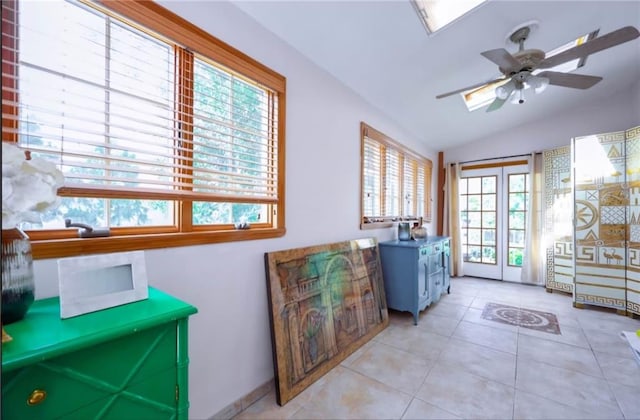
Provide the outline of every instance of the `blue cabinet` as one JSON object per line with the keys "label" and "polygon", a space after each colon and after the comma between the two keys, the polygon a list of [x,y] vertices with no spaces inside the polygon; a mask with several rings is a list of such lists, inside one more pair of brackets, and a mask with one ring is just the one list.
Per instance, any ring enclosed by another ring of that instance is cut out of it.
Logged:
{"label": "blue cabinet", "polygon": [[435,236],[423,241],[387,241],[379,243],[380,255],[384,281],[387,304],[390,309],[412,312],[414,318],[414,322],[417,326],[419,312],[438,300],[444,291],[450,292],[449,262],[450,242],[449,237]]}

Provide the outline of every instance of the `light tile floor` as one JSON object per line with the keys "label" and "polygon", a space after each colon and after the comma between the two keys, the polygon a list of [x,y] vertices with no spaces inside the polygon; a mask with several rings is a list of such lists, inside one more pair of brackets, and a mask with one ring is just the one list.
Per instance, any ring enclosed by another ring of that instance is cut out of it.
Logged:
{"label": "light tile floor", "polygon": [[[640,328],[640,321],[618,315],[608,309],[573,309],[570,295],[548,292],[539,287],[465,277],[452,279],[451,293],[421,313],[418,326],[413,325],[411,314],[390,311],[390,326],[283,407],[276,405],[274,390],[237,415],[236,419],[443,419],[474,418],[497,419],[640,419],[640,368],[627,343],[618,336],[621,330],[634,331]],[[482,310],[488,301],[553,313],[558,317],[561,333],[557,335],[482,319]]]}

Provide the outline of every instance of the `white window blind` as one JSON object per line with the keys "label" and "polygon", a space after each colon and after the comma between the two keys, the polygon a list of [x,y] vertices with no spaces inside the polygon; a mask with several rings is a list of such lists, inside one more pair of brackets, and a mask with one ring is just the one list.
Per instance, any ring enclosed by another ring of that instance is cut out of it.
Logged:
{"label": "white window blind", "polygon": [[383,175],[385,190],[385,204],[383,210],[382,216],[392,217],[400,215],[401,179],[401,156],[397,150],[387,147],[385,150],[385,159],[384,166],[385,170]]}
{"label": "white window blind", "polygon": [[[425,174],[427,170],[427,166],[418,164],[417,167],[416,192],[415,205],[416,203],[416,214],[426,216],[431,216],[426,210],[425,204],[426,200],[425,192],[428,187],[425,180]],[[429,172],[431,169],[429,167]]]}
{"label": "white window blind", "polygon": [[416,180],[417,161],[410,157],[405,157],[404,161],[403,180],[403,201],[404,209],[403,214],[408,217],[416,216],[415,206],[417,198],[417,193],[416,189],[417,185]]}
{"label": "white window blind", "polygon": [[[277,136],[278,99],[273,91],[237,74],[207,58],[191,52],[157,34],[140,30],[84,3],[68,1],[38,2],[24,1],[19,3],[17,38],[14,31],[5,32],[3,23],[3,128],[11,127],[5,140],[17,141],[23,147],[58,164],[65,176],[64,195],[103,198],[141,198],[248,203],[276,203],[278,199]],[[13,86],[11,100],[5,100],[5,86]],[[17,108],[17,112],[5,116],[5,105]]]}
{"label": "white window blind", "polygon": [[413,220],[423,217],[429,221],[430,217],[428,202],[430,198],[430,183],[432,166],[430,161],[410,151],[364,123],[361,123],[362,135],[362,220],[363,224],[385,222],[402,219]]}
{"label": "white window blind", "polygon": [[363,184],[363,211],[365,215],[373,216],[382,214],[381,207],[381,179],[380,175],[381,171],[381,144],[365,137],[363,151],[363,176],[362,180]]}

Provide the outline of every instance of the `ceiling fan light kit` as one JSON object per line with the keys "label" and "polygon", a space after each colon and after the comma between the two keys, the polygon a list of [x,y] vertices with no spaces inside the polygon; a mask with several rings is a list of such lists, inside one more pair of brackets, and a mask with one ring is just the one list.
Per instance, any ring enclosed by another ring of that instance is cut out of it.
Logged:
{"label": "ceiling fan light kit", "polygon": [[573,60],[582,58],[595,53],[635,39],[640,36],[640,32],[634,26],[627,26],[588,41],[546,58],[545,51],[537,49],[525,49],[524,44],[533,29],[537,28],[537,22],[532,21],[516,28],[507,38],[510,42],[518,45],[518,51],[512,54],[503,48],[485,51],[480,54],[496,64],[503,76],[486,82],[477,84],[436,96],[439,99],[470,90],[500,83],[495,89],[495,99],[488,107],[486,112],[491,112],[499,109],[513,95],[512,102],[521,104],[525,102],[524,90],[531,87],[536,94],[541,93],[550,85],[579,89],[588,89],[600,81],[603,77],[560,72],[547,70],[542,71]]}

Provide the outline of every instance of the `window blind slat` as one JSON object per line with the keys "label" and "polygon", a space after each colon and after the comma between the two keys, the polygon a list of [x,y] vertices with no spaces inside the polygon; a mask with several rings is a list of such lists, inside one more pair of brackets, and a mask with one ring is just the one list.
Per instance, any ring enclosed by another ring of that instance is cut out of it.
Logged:
{"label": "window blind slat", "polygon": [[[3,129],[3,140],[15,135],[21,146],[56,163],[63,171],[68,184],[76,187],[65,190],[79,193],[85,187],[93,197],[98,191],[115,191],[122,196],[134,196],[139,189],[157,190],[157,196],[188,199],[196,193],[199,201],[208,196],[215,201],[274,203],[278,197],[277,119],[278,99],[271,90],[237,75],[207,58],[196,55],[192,68],[177,72],[176,46],[162,37],[143,32],[85,4],[70,1],[45,3],[21,2],[16,34],[3,26]],[[180,101],[176,103],[178,86],[192,86],[180,93]]]}

